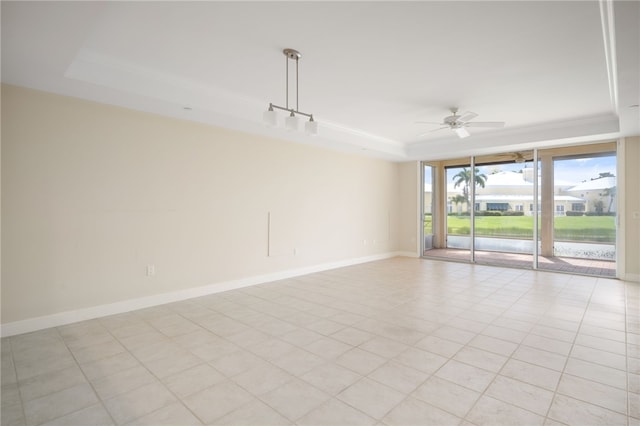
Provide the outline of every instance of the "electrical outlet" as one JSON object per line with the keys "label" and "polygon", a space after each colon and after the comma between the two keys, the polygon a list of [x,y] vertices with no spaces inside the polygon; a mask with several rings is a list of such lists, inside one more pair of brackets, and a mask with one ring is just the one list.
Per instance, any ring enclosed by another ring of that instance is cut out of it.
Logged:
{"label": "electrical outlet", "polygon": [[146,275],[149,277],[154,276],[156,272],[155,269],[155,265],[151,264],[146,266]]}

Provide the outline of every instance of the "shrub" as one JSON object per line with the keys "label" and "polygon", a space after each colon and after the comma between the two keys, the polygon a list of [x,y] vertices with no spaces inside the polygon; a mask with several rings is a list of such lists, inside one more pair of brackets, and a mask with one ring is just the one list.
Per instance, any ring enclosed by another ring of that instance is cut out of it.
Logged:
{"label": "shrub", "polygon": [[524,216],[524,211],[506,211],[502,212],[503,217],[504,216]]}
{"label": "shrub", "polygon": [[584,214],[584,212],[582,211],[566,211],[566,216],[583,216]]}

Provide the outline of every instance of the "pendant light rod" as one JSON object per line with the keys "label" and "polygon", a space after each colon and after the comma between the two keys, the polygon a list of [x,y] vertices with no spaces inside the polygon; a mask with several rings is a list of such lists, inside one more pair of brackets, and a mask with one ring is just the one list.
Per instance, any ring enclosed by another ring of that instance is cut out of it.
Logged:
{"label": "pendant light rod", "polygon": [[294,114],[299,115],[305,116],[311,118],[313,117],[313,114],[307,113],[289,108],[280,106],[270,103],[269,106],[270,109],[276,109],[284,111],[296,113]]}
{"label": "pendant light rod", "polygon": [[299,70],[298,66],[301,55],[296,49],[287,48],[282,51],[286,58],[285,60],[286,66],[286,106],[287,110],[293,110],[289,108],[289,60],[295,60],[296,64],[296,108],[292,111],[298,112],[299,108],[299,97],[298,93],[299,81]]}
{"label": "pendant light rod", "polygon": [[288,55],[286,51],[288,49],[286,49],[282,52],[286,55],[285,62],[286,76],[285,80],[286,90],[286,108],[289,109],[289,59]]}

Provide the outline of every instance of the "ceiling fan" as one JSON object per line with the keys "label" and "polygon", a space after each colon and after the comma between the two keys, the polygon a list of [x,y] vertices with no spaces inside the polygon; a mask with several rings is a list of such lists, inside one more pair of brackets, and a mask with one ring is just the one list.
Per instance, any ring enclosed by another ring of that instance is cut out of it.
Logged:
{"label": "ceiling fan", "polygon": [[478,116],[478,114],[471,112],[467,112],[462,115],[457,115],[458,109],[455,107],[450,109],[452,115],[444,118],[442,123],[417,121],[416,124],[434,124],[444,126],[419,135],[417,136],[423,136],[428,133],[444,129],[452,129],[460,138],[464,138],[470,136],[469,132],[465,129],[468,127],[492,127],[497,128],[502,127],[506,124],[503,122],[471,122],[472,119]]}
{"label": "ceiling fan", "polygon": [[521,152],[515,152],[511,153],[508,153],[498,154],[495,156],[505,158],[509,161],[512,161],[516,163],[524,163],[532,160],[532,157],[531,152],[525,152],[524,154]]}

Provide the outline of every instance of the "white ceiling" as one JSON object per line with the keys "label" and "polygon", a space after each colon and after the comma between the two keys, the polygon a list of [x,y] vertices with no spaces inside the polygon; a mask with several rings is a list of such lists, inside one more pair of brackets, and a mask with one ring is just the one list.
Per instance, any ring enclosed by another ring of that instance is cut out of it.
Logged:
{"label": "white ceiling", "polygon": [[[2,2],[2,78],[3,82],[300,142],[372,155],[398,161],[441,158],[465,154],[479,154],[640,134],[639,98],[640,2],[595,1],[287,2]],[[270,103],[285,104],[285,59],[282,48],[300,50],[300,110],[313,113],[322,133],[317,137],[263,126],[262,113]],[[506,121],[504,129],[470,129],[472,136],[461,140],[448,130],[417,136],[434,128],[414,121],[441,121],[452,106],[478,113],[477,121]]]}

